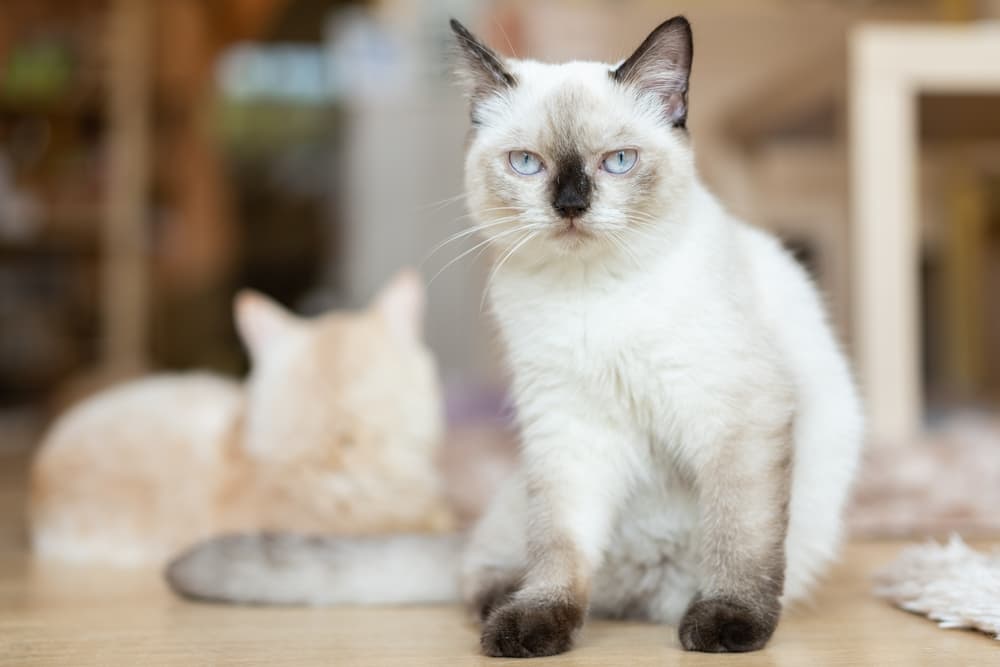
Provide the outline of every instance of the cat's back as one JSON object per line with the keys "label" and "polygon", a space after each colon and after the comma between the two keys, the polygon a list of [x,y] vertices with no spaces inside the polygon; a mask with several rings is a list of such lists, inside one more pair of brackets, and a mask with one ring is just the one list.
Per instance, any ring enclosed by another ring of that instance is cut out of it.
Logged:
{"label": "cat's back", "polygon": [[836,551],[840,536],[840,519],[858,463],[863,443],[863,421],[861,404],[845,357],[828,322],[821,296],[806,272],[771,234],[749,227],[740,227],[741,241],[749,256],[756,299],[763,321],[775,337],[797,389],[796,415],[794,433],[795,450],[786,552],[787,563],[785,599],[799,599]]}
{"label": "cat's back", "polygon": [[67,447],[129,445],[138,440],[148,440],[180,431],[190,435],[192,445],[196,446],[212,438],[230,425],[242,402],[242,392],[237,382],[207,373],[159,374],[125,383],[98,393],[73,406],[55,421],[42,443],[42,452],[53,452]]}
{"label": "cat's back", "polygon": [[822,296],[808,272],[783,246],[778,238],[768,232],[741,223],[738,228],[738,238],[748,260],[749,277],[754,289],[754,299],[760,320],[776,338],[803,390],[818,380],[825,386],[822,393],[828,400],[831,381],[836,384],[839,391],[851,394],[853,389],[848,367],[828,318]]}
{"label": "cat's back", "polygon": [[783,314],[785,318],[798,317],[808,321],[807,325],[827,327],[824,309],[819,293],[807,271],[784,247],[778,237],[768,231],[737,221],[736,232],[738,241],[748,260],[749,276],[753,284],[757,303],[767,318]]}
{"label": "cat's back", "polygon": [[29,511],[32,536],[37,553],[78,561],[99,560],[138,563],[156,560],[191,533],[199,533],[215,520],[208,509],[231,459],[231,445],[239,427],[243,400],[241,387],[232,381],[206,373],[155,376],[117,386],[85,400],[57,419],[41,443],[32,467]]}

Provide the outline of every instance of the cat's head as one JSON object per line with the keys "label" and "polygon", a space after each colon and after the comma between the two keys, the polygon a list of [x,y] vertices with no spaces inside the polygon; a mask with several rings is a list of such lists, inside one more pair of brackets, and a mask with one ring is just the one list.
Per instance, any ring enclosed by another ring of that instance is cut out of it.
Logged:
{"label": "cat's head", "polygon": [[442,433],[442,404],[434,360],[421,338],[425,291],[417,274],[405,270],[385,287],[365,310],[337,311],[313,318],[298,317],[264,295],[250,291],[240,292],[234,305],[237,328],[251,356],[252,372],[247,382],[248,404],[243,440],[251,454],[273,460],[298,461],[321,467],[340,468],[353,457],[387,456],[401,461],[430,459]]}
{"label": "cat's head", "polygon": [[688,21],[677,16],[656,28],[631,56],[618,65],[579,61],[556,65],[500,57],[455,20],[451,23],[459,48],[459,73],[470,98],[472,129],[466,160],[466,195],[471,214],[493,244],[522,258],[549,261],[555,257],[585,257],[632,253],[668,235],[671,221],[680,218],[694,179],[693,157],[686,129],[688,82],[692,59],[692,37]]}

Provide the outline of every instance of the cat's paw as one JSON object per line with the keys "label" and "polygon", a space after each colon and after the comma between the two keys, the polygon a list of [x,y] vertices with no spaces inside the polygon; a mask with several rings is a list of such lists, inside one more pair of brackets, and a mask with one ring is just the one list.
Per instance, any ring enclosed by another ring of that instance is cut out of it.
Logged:
{"label": "cat's paw", "polygon": [[695,600],[686,611],[679,628],[680,643],[685,650],[707,652],[742,652],[753,651],[763,648],[775,630],[780,613],[780,604],[776,598],[763,600],[758,604],[747,604],[728,598],[716,597]]}
{"label": "cat's paw", "polygon": [[513,595],[517,592],[520,581],[512,578],[504,580],[500,580],[483,587],[472,599],[469,604],[470,608],[477,622],[485,624],[493,611],[497,608],[510,602]]}
{"label": "cat's paw", "polygon": [[520,600],[516,599],[494,609],[485,623],[481,637],[481,646],[485,655],[496,657],[516,657],[520,658],[548,656],[562,653],[570,649],[576,632],[582,625],[585,613],[584,607],[580,603],[570,600]]}

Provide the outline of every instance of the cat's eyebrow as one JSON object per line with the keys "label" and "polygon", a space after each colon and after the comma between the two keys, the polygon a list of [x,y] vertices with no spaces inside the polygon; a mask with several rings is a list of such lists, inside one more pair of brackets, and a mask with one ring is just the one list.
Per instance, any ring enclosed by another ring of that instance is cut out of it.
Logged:
{"label": "cat's eyebrow", "polygon": [[609,145],[603,149],[611,150],[624,147],[624,144],[632,141],[634,135],[624,128],[609,134],[605,139]]}

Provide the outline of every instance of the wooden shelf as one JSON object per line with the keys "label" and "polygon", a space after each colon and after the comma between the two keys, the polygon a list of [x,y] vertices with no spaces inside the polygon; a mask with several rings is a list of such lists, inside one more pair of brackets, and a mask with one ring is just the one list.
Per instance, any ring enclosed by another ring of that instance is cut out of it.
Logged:
{"label": "wooden shelf", "polygon": [[101,252],[99,241],[94,234],[53,234],[22,240],[4,239],[0,238],[0,261],[6,261],[15,258],[26,258],[64,256],[71,255],[96,258]]}

